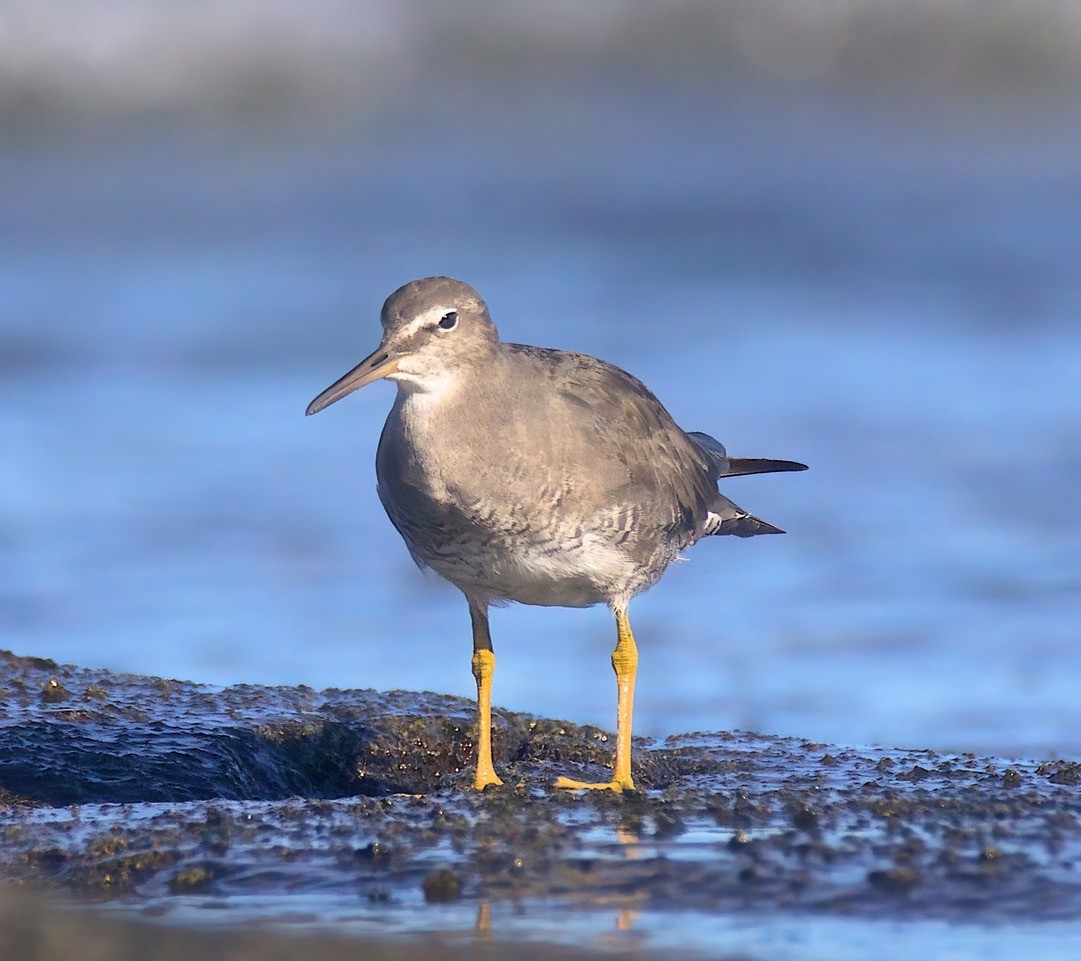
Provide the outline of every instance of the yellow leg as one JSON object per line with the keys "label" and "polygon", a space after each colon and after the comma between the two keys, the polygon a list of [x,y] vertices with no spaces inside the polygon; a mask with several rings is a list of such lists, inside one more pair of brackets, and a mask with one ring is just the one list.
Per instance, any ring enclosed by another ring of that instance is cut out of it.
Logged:
{"label": "yellow leg", "polygon": [[491,736],[491,684],[495,666],[495,655],[491,648],[486,609],[470,602],[470,611],[473,624],[474,652],[471,663],[472,671],[477,683],[478,730],[477,741],[477,757],[474,789],[481,790],[490,785],[503,784],[495,772],[492,759]]}
{"label": "yellow leg", "polygon": [[617,610],[615,614],[617,625],[617,645],[612,656],[612,663],[616,675],[618,691],[616,753],[614,775],[610,782],[593,783],[576,781],[561,776],[555,783],[555,787],[569,789],[605,789],[620,792],[624,790],[635,790],[631,772],[631,739],[634,691],[638,659],[637,649],[626,611]]}

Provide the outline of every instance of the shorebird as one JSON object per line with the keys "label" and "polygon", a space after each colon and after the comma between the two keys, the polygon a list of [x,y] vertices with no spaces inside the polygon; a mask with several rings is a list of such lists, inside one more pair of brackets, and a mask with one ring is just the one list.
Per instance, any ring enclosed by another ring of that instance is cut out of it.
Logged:
{"label": "shorebird", "polygon": [[638,652],[628,617],[629,600],[656,583],[672,560],[704,536],[730,534],[742,537],[783,532],[736,506],[717,490],[719,477],[807,469],[793,461],[729,457],[723,445],[708,434],[683,431],[653,394],[631,374],[592,356],[501,341],[484,302],[473,288],[450,277],[430,277],[409,282],[390,295],[381,311],[383,335],[378,349],[311,401],[306,413],[315,414],[360,387],[384,377],[396,383],[397,393],[378,445],[376,464],[379,499],[418,565],[432,569],[462,591],[469,606],[473,638],[472,672],[477,684],[478,728],[474,788],[502,784],[494,769],[491,748],[491,688],[495,665],[488,615],[489,604],[513,601],[531,605],[583,607],[605,602],[614,614],[618,638],[611,660],[617,679],[617,733],[613,777],[599,784],[559,777],[556,787],[632,790],[631,727]]}

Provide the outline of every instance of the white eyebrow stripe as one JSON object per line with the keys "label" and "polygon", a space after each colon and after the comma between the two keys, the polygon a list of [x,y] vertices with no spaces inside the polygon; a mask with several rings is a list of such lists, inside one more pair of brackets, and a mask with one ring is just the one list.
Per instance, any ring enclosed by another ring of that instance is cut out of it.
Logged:
{"label": "white eyebrow stripe", "polygon": [[438,306],[429,309],[399,330],[397,336],[406,337],[425,327],[433,325],[447,313],[458,309],[452,306]]}

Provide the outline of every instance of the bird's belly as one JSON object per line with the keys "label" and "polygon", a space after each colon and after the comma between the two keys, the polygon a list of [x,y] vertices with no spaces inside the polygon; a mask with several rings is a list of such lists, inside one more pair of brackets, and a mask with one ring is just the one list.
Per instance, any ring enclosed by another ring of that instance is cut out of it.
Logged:
{"label": "bird's belly", "polygon": [[502,600],[542,606],[584,607],[629,597],[654,581],[649,573],[656,565],[642,565],[634,553],[639,544],[590,527],[568,529],[520,517],[509,521],[482,510],[463,510],[462,505],[416,496],[404,500],[387,498],[385,488],[380,490],[388,514],[415,559],[464,591],[468,595],[498,602]]}
{"label": "bird's belly", "polygon": [[564,541],[528,536],[528,531],[515,537],[485,536],[485,532],[477,531],[474,536],[461,538],[455,551],[441,551],[425,560],[435,571],[468,593],[476,593],[495,601],[504,600],[539,606],[585,607],[611,600],[624,592],[627,581],[635,576],[635,565],[614,546],[597,543],[570,544]]}

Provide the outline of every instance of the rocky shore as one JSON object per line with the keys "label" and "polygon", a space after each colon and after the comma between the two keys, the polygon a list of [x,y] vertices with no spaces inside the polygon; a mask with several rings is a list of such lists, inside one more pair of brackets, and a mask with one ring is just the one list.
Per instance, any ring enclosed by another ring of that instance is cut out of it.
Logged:
{"label": "rocky shore", "polygon": [[0,875],[9,889],[0,907],[20,923],[2,923],[7,937],[56,911],[26,907],[13,888],[45,888],[68,901],[106,903],[109,912],[78,912],[79,924],[118,925],[117,915],[230,927],[282,923],[305,935],[321,928],[398,939],[470,938],[469,950],[520,930],[522,914],[557,929],[601,912],[617,943],[630,948],[636,911],[686,916],[747,912],[986,922],[1081,919],[1081,765],[1068,760],[1013,760],[922,751],[841,747],[740,732],[683,735],[636,745],[636,792],[618,796],[558,792],[549,787],[556,776],[598,777],[611,759],[610,736],[599,729],[496,710],[494,751],[506,785],[477,794],[469,791],[473,706],[466,700],[433,694],[205,685],[79,668],[0,651]]}

